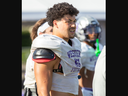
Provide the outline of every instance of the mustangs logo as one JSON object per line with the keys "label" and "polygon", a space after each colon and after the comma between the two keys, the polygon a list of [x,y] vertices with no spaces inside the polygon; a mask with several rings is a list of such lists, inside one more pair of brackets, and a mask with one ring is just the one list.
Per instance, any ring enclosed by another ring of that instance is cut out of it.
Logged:
{"label": "mustangs logo", "polygon": [[72,50],[68,52],[67,53],[69,58],[74,57],[80,57],[80,53],[82,53],[78,50]]}
{"label": "mustangs logo", "polygon": [[[67,53],[67,54],[69,58],[76,57],[80,57],[80,53],[82,53],[78,50],[72,50],[68,52]],[[78,67],[81,67],[80,60],[81,59],[74,59],[74,64],[75,62],[76,67],[73,67],[72,68],[71,72],[77,72],[81,69],[80,68],[76,68]]]}

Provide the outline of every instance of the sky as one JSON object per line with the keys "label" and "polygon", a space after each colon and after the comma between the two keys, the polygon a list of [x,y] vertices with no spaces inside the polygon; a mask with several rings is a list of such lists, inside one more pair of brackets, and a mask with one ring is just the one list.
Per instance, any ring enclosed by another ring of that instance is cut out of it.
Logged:
{"label": "sky", "polygon": [[22,0],[22,12],[39,12],[43,11],[46,12],[48,8],[52,7],[53,5],[61,2],[68,2],[68,3],[73,5],[75,7],[80,11],[93,12],[105,12],[106,8],[106,0]]}

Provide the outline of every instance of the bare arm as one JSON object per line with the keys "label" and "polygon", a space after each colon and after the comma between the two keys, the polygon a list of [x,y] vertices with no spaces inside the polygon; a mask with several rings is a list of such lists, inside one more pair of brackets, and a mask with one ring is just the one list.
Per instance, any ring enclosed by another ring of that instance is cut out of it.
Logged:
{"label": "bare arm", "polygon": [[82,78],[78,79],[79,81],[79,85],[80,87],[84,87],[84,81],[85,73],[84,75],[85,67],[82,67],[79,73],[77,74],[82,76],[80,77]]}
{"label": "bare arm", "polygon": [[82,67],[79,73],[77,74],[81,76],[81,78],[77,80],[79,80],[79,89],[78,96],[83,96],[81,90],[82,87],[84,87],[84,75],[85,77],[84,73],[85,67]]}
{"label": "bare arm", "polygon": [[52,74],[53,68],[56,63],[56,61],[59,59],[56,58],[55,60],[45,63],[41,64],[35,63],[34,66],[34,72],[37,85],[37,91],[39,96],[50,96],[49,91],[50,93],[52,82]]}

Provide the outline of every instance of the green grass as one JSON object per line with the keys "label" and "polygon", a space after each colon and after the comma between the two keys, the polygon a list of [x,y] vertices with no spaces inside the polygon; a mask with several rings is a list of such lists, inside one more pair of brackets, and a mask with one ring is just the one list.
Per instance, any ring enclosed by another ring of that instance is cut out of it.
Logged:
{"label": "green grass", "polygon": [[26,61],[30,53],[30,47],[22,47],[22,64],[26,64]]}
{"label": "green grass", "polygon": [[31,46],[31,42],[32,44],[30,37],[30,33],[27,31],[22,31],[22,47],[25,46]]}
{"label": "green grass", "polygon": [[26,64],[26,61],[28,57],[29,56],[31,43],[32,43],[30,38],[29,27],[31,26],[22,26],[22,64]]}

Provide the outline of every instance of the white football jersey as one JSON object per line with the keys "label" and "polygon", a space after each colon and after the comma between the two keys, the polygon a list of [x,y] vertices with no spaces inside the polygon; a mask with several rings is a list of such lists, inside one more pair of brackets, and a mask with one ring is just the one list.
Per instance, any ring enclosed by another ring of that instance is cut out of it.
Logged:
{"label": "white football jersey", "polygon": [[36,83],[34,72],[34,61],[32,59],[32,53],[30,53],[27,59],[26,66],[25,79],[24,83],[25,89],[26,87],[29,88],[35,88],[35,81]]}
{"label": "white football jersey", "polygon": [[82,67],[81,62],[81,56],[80,58],[81,50],[81,44],[79,40],[75,37],[73,39],[69,39],[72,41],[72,46],[69,45],[66,41],[61,38],[58,37],[54,35],[43,34],[39,36],[34,39],[31,47],[31,52],[33,53],[36,48],[44,48],[51,49],[60,59],[61,57],[61,62],[60,62],[63,68],[63,71],[65,76],[71,73],[78,72],[79,72],[80,68]]}
{"label": "white football jersey", "polygon": [[32,55],[34,51],[36,48],[45,48],[50,49],[60,58],[61,58],[60,64],[62,65],[64,75],[56,74],[58,73],[53,73],[52,84],[51,90],[62,92],[70,93],[76,95],[78,95],[78,74],[81,68],[82,68],[81,57],[81,44],[79,40],[75,37],[73,39],[69,39],[72,41],[72,46],[69,45],[66,41],[61,38],[58,37],[54,35],[53,35],[44,34],[40,35],[34,39],[31,47],[31,51]]}
{"label": "white football jersey", "polygon": [[[83,42],[81,42],[81,58],[82,66],[91,71],[94,71],[96,62],[98,57],[96,57],[95,53],[95,49]],[[103,46],[99,43],[99,49],[102,50]],[[95,42],[95,46],[98,46],[96,44]],[[86,74],[86,71],[85,72]]]}

